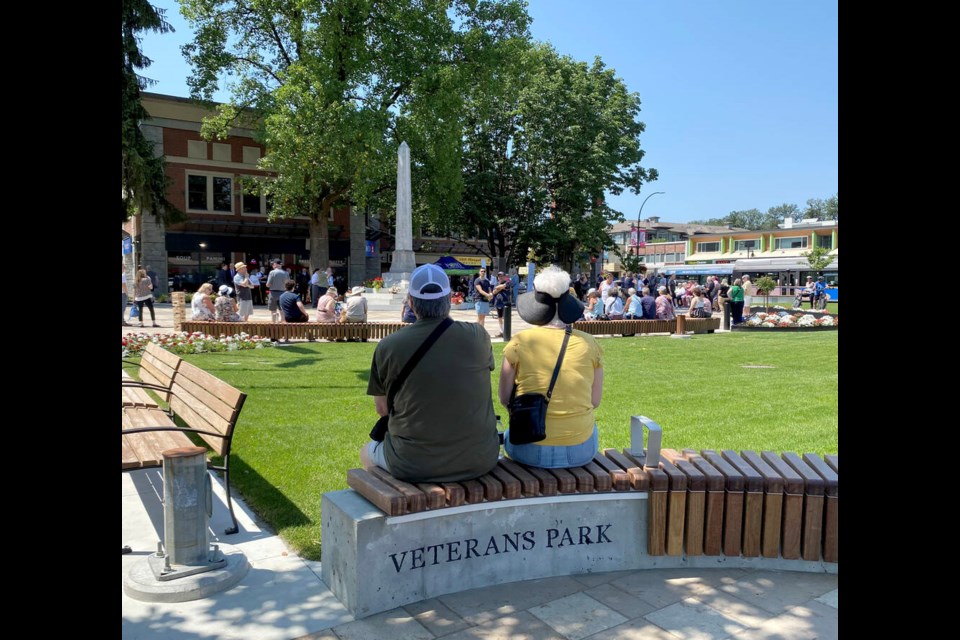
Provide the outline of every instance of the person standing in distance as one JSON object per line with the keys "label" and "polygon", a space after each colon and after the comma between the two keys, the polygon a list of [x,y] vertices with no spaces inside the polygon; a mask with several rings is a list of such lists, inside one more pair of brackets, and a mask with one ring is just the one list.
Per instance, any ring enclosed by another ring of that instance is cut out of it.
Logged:
{"label": "person standing in distance", "polygon": [[269,291],[269,301],[268,308],[271,313],[273,322],[276,323],[281,320],[279,310],[279,301],[281,296],[286,290],[285,286],[289,278],[287,272],[282,268],[282,264],[279,259],[275,259],[271,263],[273,267],[267,278],[267,288]]}

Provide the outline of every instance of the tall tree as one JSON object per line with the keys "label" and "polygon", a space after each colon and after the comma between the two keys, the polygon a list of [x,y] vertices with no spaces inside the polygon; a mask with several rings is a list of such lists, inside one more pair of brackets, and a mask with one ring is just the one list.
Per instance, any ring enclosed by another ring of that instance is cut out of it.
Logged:
{"label": "tall tree", "polygon": [[122,100],[121,123],[122,163],[122,221],[141,211],[148,211],[167,223],[182,219],[184,214],[166,199],[166,190],[168,185],[163,156],[155,157],[153,143],[147,140],[140,128],[141,122],[148,116],[141,103],[141,91],[152,82],[137,73],[147,68],[152,62],[140,51],[140,34],[149,31],[164,33],[174,30],[163,18],[165,12],[154,7],[145,0],[122,0]]}
{"label": "tall tree", "polygon": [[766,215],[761,228],[765,230],[772,229],[776,229],[779,225],[783,223],[786,217],[790,217],[795,220],[799,220],[800,216],[800,208],[795,204],[791,204],[785,203],[780,205],[769,208]]}
{"label": "tall tree", "polygon": [[463,220],[487,234],[492,252],[518,262],[529,246],[544,259],[569,265],[612,245],[605,231],[610,219],[623,217],[604,203],[605,192],[618,194],[628,188],[638,193],[643,183],[657,179],[657,171],[639,165],[644,155],[638,139],[645,127],[638,119],[641,100],[598,58],[590,65],[559,54],[550,45],[540,44],[525,49],[516,79],[509,84],[515,89],[490,109],[486,104],[474,112],[467,135],[466,190],[462,208]]}
{"label": "tall tree", "polygon": [[460,149],[463,96],[498,64],[499,44],[515,38],[526,39],[528,20],[522,0],[421,0],[413,3],[390,0],[182,0],[183,12],[197,31],[194,42],[183,49],[194,70],[190,83],[194,97],[209,100],[224,78],[232,76],[231,99],[205,127],[207,135],[225,135],[231,122],[245,112],[259,117],[267,153],[260,165],[277,175],[262,186],[272,195],[272,217],[309,216],[311,267],[320,269],[329,263],[328,219],[332,206],[341,203],[361,205],[395,187],[396,149],[406,139],[411,146],[413,177],[418,210],[455,207],[460,193]]}

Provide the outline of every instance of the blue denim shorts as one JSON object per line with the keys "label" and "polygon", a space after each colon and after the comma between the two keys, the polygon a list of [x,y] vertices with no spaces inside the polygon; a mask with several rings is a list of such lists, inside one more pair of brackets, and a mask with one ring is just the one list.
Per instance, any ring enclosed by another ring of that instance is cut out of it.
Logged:
{"label": "blue denim shorts", "polygon": [[475,304],[477,315],[488,315],[490,311],[490,303],[486,301],[477,301]]}
{"label": "blue denim shorts", "polygon": [[367,448],[368,453],[371,459],[376,465],[389,472],[389,468],[384,457],[384,442],[372,441],[368,443]]}
{"label": "blue denim shorts", "polygon": [[592,460],[598,449],[598,431],[595,424],[592,434],[585,442],[576,445],[556,446],[547,446],[534,443],[518,445],[514,445],[509,442],[509,428],[504,435],[504,449],[510,458],[525,465],[543,468],[565,468],[581,466],[586,464]]}

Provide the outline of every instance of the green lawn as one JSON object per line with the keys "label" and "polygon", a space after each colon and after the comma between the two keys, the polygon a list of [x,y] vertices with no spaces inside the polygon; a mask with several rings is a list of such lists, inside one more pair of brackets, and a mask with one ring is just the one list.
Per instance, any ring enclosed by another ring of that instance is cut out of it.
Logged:
{"label": "green lawn", "polygon": [[[838,452],[838,332],[698,335],[686,340],[657,337],[603,339],[605,378],[603,401],[597,413],[601,446],[621,448],[629,445],[629,417],[635,413],[648,416],[663,426],[665,447],[720,448],[831,453]],[[249,505],[305,558],[320,559],[320,496],[326,491],[346,488],[346,471],[359,465],[357,454],[376,418],[371,399],[365,395],[369,363],[376,344],[299,343],[289,347],[187,356],[188,360],[248,393],[234,439],[232,481]],[[499,365],[503,345],[493,347]],[[496,391],[499,371],[493,374],[492,387]],[[506,417],[505,410],[496,403],[497,412]]]}

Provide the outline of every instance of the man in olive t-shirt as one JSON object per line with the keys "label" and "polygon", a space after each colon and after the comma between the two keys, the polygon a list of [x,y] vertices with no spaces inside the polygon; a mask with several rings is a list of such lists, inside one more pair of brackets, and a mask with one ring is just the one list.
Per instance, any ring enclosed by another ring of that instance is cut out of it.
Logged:
{"label": "man in olive t-shirt", "polygon": [[[450,482],[474,478],[490,471],[498,463],[499,447],[491,390],[491,372],[495,365],[489,334],[475,322],[453,322],[426,353],[395,394],[387,435],[382,443],[372,441],[361,450],[361,459],[367,469],[375,465],[385,468],[396,478],[413,482]],[[407,362],[428,337],[449,316],[450,300],[449,278],[436,265],[423,265],[411,274],[409,301],[418,321],[383,339],[377,346],[372,360],[367,394],[373,396],[378,415],[388,415],[387,394]]]}

